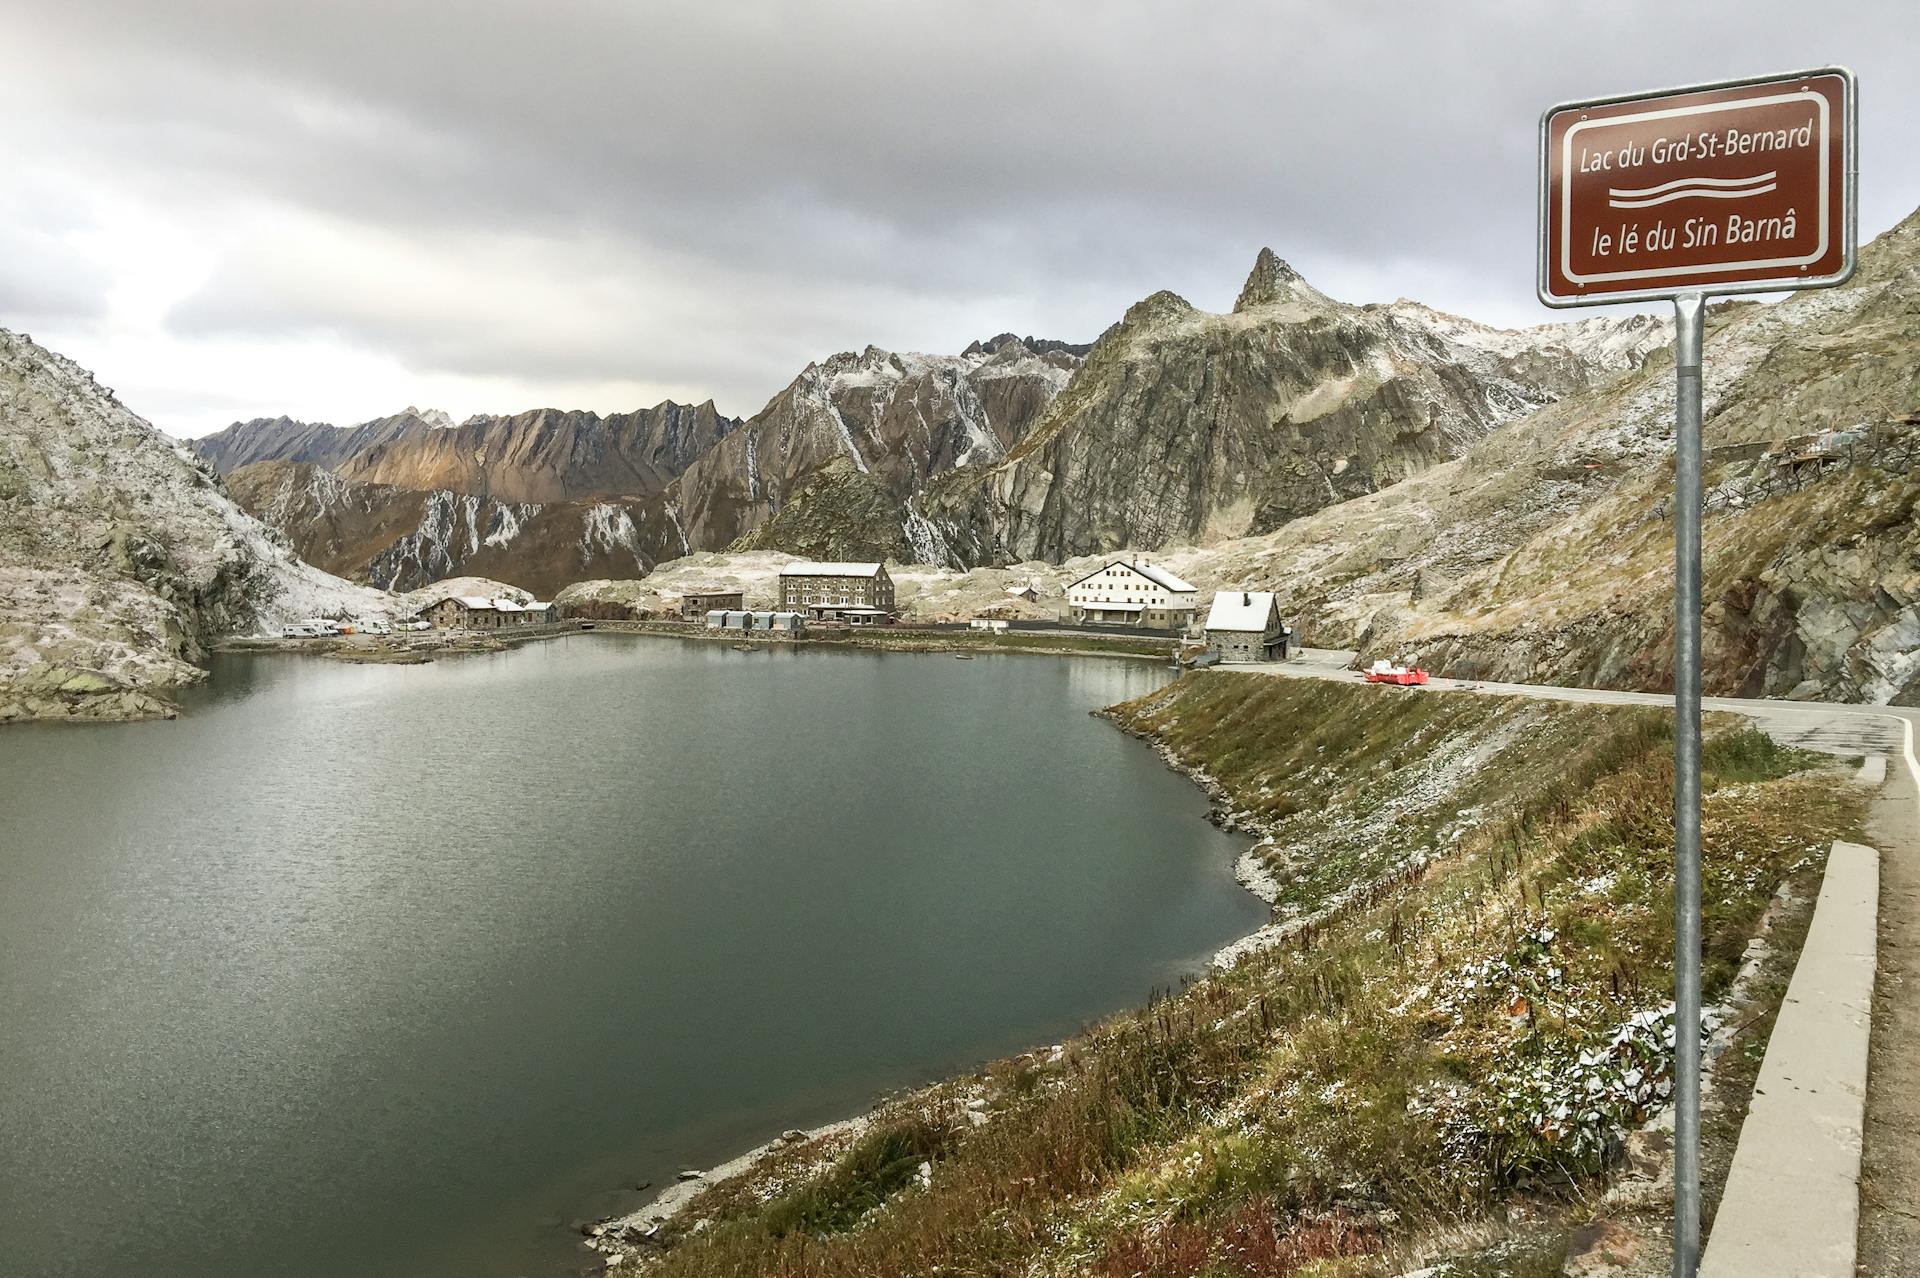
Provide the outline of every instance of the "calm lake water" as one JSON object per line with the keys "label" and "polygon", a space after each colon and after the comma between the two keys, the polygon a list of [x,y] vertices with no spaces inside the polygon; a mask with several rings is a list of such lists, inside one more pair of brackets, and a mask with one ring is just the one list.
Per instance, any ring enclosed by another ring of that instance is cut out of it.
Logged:
{"label": "calm lake water", "polygon": [[796,651],[736,653],[723,646],[590,634],[421,667],[357,667],[289,657],[225,657],[176,723],[0,730],[0,1273],[27,1275],[505,1278],[585,1263],[565,1223],[641,1203],[634,1185],[720,1160],[780,1132],[857,1113],[879,1095],[1053,1040],[1198,968],[1213,949],[1260,924],[1264,911],[1230,876],[1240,843],[1205,824],[1202,794],[1088,709],[1151,690],[1166,672],[1123,661]]}

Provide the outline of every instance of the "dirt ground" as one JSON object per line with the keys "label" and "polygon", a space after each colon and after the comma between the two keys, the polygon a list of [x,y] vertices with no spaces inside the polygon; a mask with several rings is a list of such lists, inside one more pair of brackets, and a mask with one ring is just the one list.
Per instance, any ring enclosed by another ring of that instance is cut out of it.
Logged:
{"label": "dirt ground", "polygon": [[1914,784],[1901,759],[1890,757],[1888,779],[1869,816],[1868,836],[1881,855],[1879,962],[1874,998],[1862,1179],[1857,1273],[1863,1278],[1920,1278],[1920,810],[1916,810]]}

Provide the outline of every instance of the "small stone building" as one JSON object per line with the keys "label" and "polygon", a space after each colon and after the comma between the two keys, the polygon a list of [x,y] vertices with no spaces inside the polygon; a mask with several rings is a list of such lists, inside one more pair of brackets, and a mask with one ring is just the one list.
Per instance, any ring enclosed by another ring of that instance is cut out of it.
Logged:
{"label": "small stone building", "polygon": [[684,621],[700,621],[709,612],[717,610],[744,610],[744,594],[742,590],[697,589],[683,592],[680,597],[679,612],[680,619]]}
{"label": "small stone building", "polygon": [[1222,662],[1260,662],[1286,659],[1290,631],[1281,621],[1274,592],[1260,591],[1219,591],[1214,597],[1205,625],[1206,651]]}

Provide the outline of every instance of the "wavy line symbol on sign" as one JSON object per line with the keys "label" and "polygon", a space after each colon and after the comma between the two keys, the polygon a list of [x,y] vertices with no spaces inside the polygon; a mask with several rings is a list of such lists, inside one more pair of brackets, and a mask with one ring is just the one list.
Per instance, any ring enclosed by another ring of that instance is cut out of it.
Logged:
{"label": "wavy line symbol on sign", "polygon": [[1700,177],[1677,179],[1650,187],[1635,189],[1609,188],[1609,206],[1624,209],[1650,207],[1686,198],[1739,199],[1763,194],[1777,189],[1777,171],[1771,171],[1743,179]]}

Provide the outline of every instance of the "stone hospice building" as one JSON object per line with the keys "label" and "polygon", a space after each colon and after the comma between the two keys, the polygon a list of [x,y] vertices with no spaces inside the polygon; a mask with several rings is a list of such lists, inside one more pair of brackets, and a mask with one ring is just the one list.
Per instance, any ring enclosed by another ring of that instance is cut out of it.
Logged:
{"label": "stone hospice building", "polygon": [[779,610],[803,612],[816,619],[835,619],[857,624],[868,624],[890,620],[895,612],[895,587],[882,562],[827,562],[799,561],[782,566],[779,573]]}

